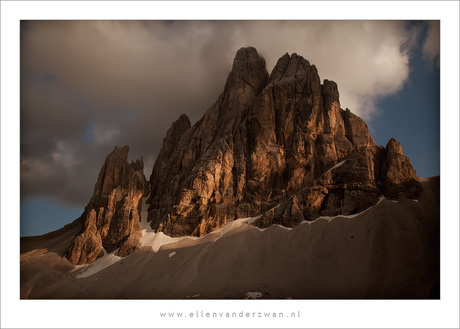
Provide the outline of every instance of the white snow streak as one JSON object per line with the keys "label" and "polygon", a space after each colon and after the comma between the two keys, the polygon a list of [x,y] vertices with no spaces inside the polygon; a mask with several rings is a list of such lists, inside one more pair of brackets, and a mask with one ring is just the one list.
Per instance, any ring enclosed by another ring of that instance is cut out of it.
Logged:
{"label": "white snow streak", "polygon": [[193,237],[189,236],[183,237],[171,237],[166,235],[162,232],[155,233],[146,219],[146,216],[141,216],[140,224],[142,235],[141,242],[142,246],[151,246],[155,253],[164,245],[180,241],[186,238],[194,239],[198,239],[198,237]]}
{"label": "white snow streak", "polygon": [[[251,224],[258,219],[262,217],[262,215],[259,215],[254,217],[248,218],[247,219],[243,221],[243,223],[250,224]],[[281,205],[278,205],[273,208],[276,208],[280,206]]]}
{"label": "white snow streak", "polygon": [[104,256],[96,260],[96,261],[92,263],[87,265],[83,265],[84,269],[81,273],[77,274],[76,277],[78,279],[87,277],[97,273],[108,267],[113,264],[119,261],[123,258],[115,255],[118,251],[118,249],[109,254],[105,253],[105,250],[103,250],[105,254]]}
{"label": "white snow streak", "polygon": [[247,218],[237,219],[226,224],[222,227],[208,234],[219,234],[219,235],[213,242],[217,241],[219,239],[230,231],[234,229],[235,229],[243,224],[250,224],[258,219],[263,215]]}
{"label": "white snow streak", "polygon": [[286,227],[282,225],[278,224],[274,224],[274,225],[282,228],[287,230],[291,230],[294,228],[292,227]]}
{"label": "white snow streak", "polygon": [[335,165],[331,168],[324,172],[321,176],[325,175],[326,173],[330,172],[335,169],[341,166],[345,163],[346,160],[344,160],[340,162]]}
{"label": "white snow streak", "polygon": [[338,167],[339,167],[344,164],[346,160],[344,160],[338,163],[330,169],[327,171],[332,171],[332,170],[337,168]]}

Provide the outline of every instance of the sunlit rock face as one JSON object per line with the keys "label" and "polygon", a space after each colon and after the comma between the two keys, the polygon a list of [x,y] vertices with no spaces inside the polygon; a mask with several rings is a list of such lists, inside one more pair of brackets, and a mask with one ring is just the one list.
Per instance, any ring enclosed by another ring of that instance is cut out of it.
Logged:
{"label": "sunlit rock face", "polygon": [[146,191],[146,183],[143,171],[143,159],[129,163],[127,162],[129,147],[125,146],[121,148],[117,147],[107,157],[102,167],[91,199],[80,218],[83,226],[82,232],[74,238],[67,252],[67,259],[74,264],[84,264],[93,262],[103,252],[103,248],[109,253],[119,248],[118,255],[125,256],[140,247],[140,228],[139,223],[141,207],[141,199]]}
{"label": "sunlit rock face", "polygon": [[321,215],[355,214],[378,202],[380,195],[395,198],[409,189],[415,198],[420,189],[420,184],[408,158],[404,156],[399,143],[392,139],[385,148],[375,144],[364,121],[348,110],[341,109],[337,83],[327,80],[321,81],[315,66],[297,54],[286,54],[280,58],[269,76],[264,60],[253,47],[239,49],[222,93],[201,119],[192,126],[187,116],[183,114],[168,130],[150,178],[150,189],[148,219],[154,229],[172,236],[190,235],[202,236],[236,219],[264,214],[255,224],[262,227],[277,223],[291,227],[305,220],[312,220]]}

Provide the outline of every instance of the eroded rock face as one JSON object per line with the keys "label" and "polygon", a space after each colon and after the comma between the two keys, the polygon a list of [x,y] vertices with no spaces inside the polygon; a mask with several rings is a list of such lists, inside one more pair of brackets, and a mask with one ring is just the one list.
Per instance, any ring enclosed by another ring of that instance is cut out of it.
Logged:
{"label": "eroded rock face", "polygon": [[101,170],[90,201],[81,217],[83,225],[83,232],[74,238],[67,252],[67,258],[74,264],[84,264],[93,262],[102,252],[103,247],[108,253],[120,248],[117,255],[124,256],[136,250],[140,245],[140,228],[139,223],[141,207],[141,198],[146,192],[146,183],[143,171],[143,159],[128,163],[127,159],[129,147],[125,146],[121,148],[117,147],[108,155]]}
{"label": "eroded rock face", "polygon": [[273,224],[280,224],[287,227],[295,226],[305,220],[310,221],[322,216],[350,215],[359,213],[378,202],[379,198],[382,194],[379,182],[381,171],[381,164],[384,151],[383,147],[365,147],[356,149],[344,160],[331,167],[315,180],[288,199],[265,213],[254,224],[260,227],[267,227]]}
{"label": "eroded rock face", "polygon": [[401,145],[395,139],[391,139],[385,148],[378,146],[368,146],[355,149],[345,160],[332,167],[317,179],[313,181],[311,185],[304,188],[286,201],[264,213],[254,224],[260,227],[267,227],[273,224],[280,224],[287,227],[295,226],[304,220],[310,221],[322,216],[353,215],[359,213],[376,204],[381,196],[395,200],[403,193],[410,198],[418,198],[421,192],[421,184],[407,157],[403,155]]}
{"label": "eroded rock face", "polygon": [[382,194],[394,198],[402,191],[415,184],[417,177],[409,162],[392,142],[384,148],[375,144],[364,121],[348,110],[341,110],[337,83],[327,80],[321,83],[316,67],[297,54],[287,54],[280,58],[270,76],[266,70],[265,62],[253,47],[238,50],[223,92],[199,122],[191,126],[187,117],[183,115],[169,129],[150,178],[151,194],[149,198],[149,220],[154,229],[173,236],[186,235],[201,236],[235,219],[264,214],[257,224],[262,227],[275,223],[292,226],[305,219],[310,221],[321,215],[351,214],[359,212],[376,203]]}

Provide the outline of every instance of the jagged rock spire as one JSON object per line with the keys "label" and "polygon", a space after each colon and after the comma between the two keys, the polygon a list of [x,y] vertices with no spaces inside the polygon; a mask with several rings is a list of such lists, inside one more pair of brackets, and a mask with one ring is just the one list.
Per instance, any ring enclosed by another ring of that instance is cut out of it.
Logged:
{"label": "jagged rock spire", "polygon": [[143,159],[131,163],[127,161],[129,149],[128,145],[123,147],[115,147],[111,154],[107,156],[101,170],[91,199],[80,218],[83,228],[81,233],[73,239],[67,253],[68,260],[75,264],[84,264],[93,262],[101,254],[103,247],[107,253],[120,248],[117,254],[122,256],[132,252],[139,246],[140,232],[139,222],[141,207],[140,199],[144,195],[146,183],[143,171]]}

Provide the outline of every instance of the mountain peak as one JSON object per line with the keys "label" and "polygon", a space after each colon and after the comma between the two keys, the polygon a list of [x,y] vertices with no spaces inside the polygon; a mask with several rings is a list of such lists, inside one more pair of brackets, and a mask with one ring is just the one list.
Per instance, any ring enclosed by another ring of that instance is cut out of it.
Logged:
{"label": "mountain peak", "polygon": [[234,62],[258,62],[262,59],[263,60],[258,53],[257,49],[251,46],[247,46],[249,47],[243,47],[237,50],[234,60]]}
{"label": "mountain peak", "polygon": [[[417,184],[409,162],[397,156],[388,157],[384,148],[376,146],[363,120],[350,112],[340,109],[338,85],[327,78],[322,85],[315,66],[296,53],[282,55],[269,77],[263,59],[253,47],[238,49],[224,90],[217,101],[193,127],[181,133],[173,148],[169,142],[171,134],[169,130],[151,177],[148,219],[155,230],[173,236],[193,235],[202,236],[238,218],[263,215],[256,224],[262,227],[276,223],[293,226],[304,220],[312,220],[322,215],[353,214],[376,204],[382,194],[393,196],[410,184]],[[404,160],[404,167],[398,167],[398,160]],[[401,177],[397,175],[401,170],[406,171]],[[342,169],[331,170],[340,164]],[[278,211],[271,211],[279,204]],[[402,177],[404,181],[394,181]]]}
{"label": "mountain peak", "polygon": [[268,73],[266,69],[266,64],[264,58],[260,56],[254,47],[245,47],[239,49],[236,53],[233,63],[232,70],[227,80],[227,85],[226,89],[233,90],[237,92],[241,92],[247,94],[258,94],[265,86],[268,79]]}
{"label": "mountain peak", "polygon": [[395,138],[391,138],[388,142],[386,146],[386,148],[387,152],[391,152],[399,154],[403,154],[402,146],[401,145]]}
{"label": "mountain peak", "polygon": [[315,66],[311,66],[309,61],[293,52],[292,56],[287,53],[279,59],[272,72],[270,76],[270,81],[279,81],[283,79],[291,79],[305,75],[311,72],[317,74]]}

